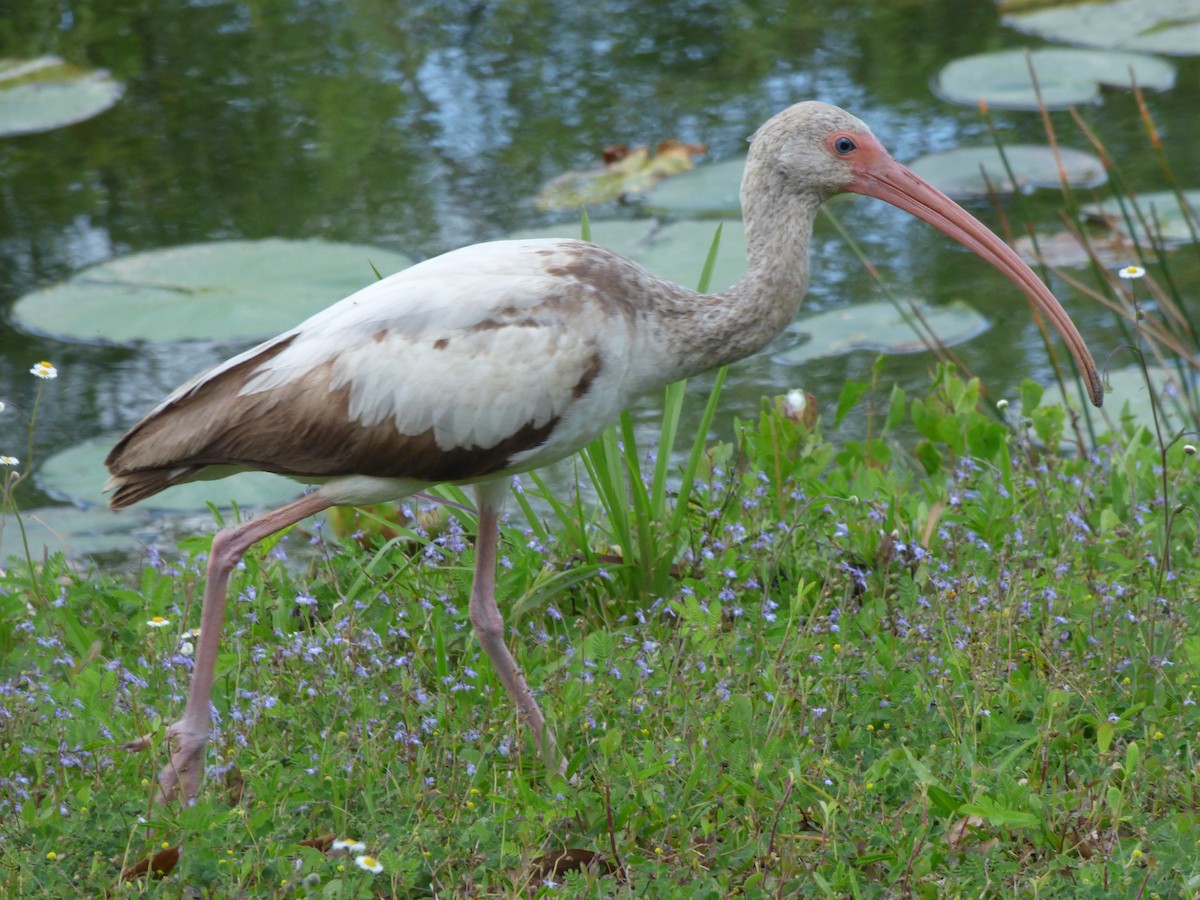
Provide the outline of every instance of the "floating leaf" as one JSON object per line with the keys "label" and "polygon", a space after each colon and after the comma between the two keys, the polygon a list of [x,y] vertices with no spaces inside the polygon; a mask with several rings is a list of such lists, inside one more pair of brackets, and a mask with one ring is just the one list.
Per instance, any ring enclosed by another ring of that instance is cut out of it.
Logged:
{"label": "floating leaf", "polygon": [[[1159,191],[1133,195],[1133,202],[1150,227],[1156,240],[1161,234],[1161,239],[1170,246],[1192,242],[1197,238],[1193,228],[1200,232],[1200,189],[1183,192],[1184,199],[1190,212],[1190,222],[1174,193],[1170,191]],[[1150,244],[1138,217],[1127,199],[1124,204],[1134,224],[1134,235],[1130,232],[1117,200],[1111,198],[1100,204],[1090,204],[1082,207],[1084,214],[1098,219],[1115,228],[1127,237],[1132,237],[1141,243]]]}
{"label": "floating leaf", "polygon": [[537,208],[543,210],[568,210],[619,199],[631,194],[645,193],[661,181],[692,168],[692,157],[705,154],[706,148],[702,145],[686,144],[676,140],[661,142],[653,156],[645,146],[630,150],[621,144],[605,150],[605,164],[602,168],[564,173],[543,186],[534,201]]}
{"label": "floating leaf", "polygon": [[[1185,409],[1180,409],[1171,398],[1178,392],[1171,382],[1178,377],[1178,373],[1167,371],[1156,365],[1148,366],[1149,385],[1140,365],[1135,364],[1119,369],[1109,369],[1104,374],[1106,393],[1103,409],[1091,409],[1090,414],[1104,419],[1114,431],[1118,430],[1124,417],[1129,416],[1134,424],[1153,430],[1155,426],[1150,392],[1161,401],[1158,408],[1160,423],[1166,431],[1193,426],[1191,417]],[[1057,384],[1047,385],[1040,407],[1062,406],[1077,410],[1081,409],[1077,391],[1069,384],[1066,400]]]}
{"label": "floating leaf", "polygon": [[[301,492],[301,485],[285,477],[259,472],[243,472],[220,480],[197,481],[172,487],[139,503],[136,509],[174,510],[179,511],[202,510],[210,503],[228,510],[234,503],[243,508],[271,508],[295,498]],[[98,505],[108,502],[102,492],[108,476],[102,461],[118,438],[111,437],[86,441],[52,456],[43,463],[38,472],[39,485],[52,496],[80,503]]]}
{"label": "floating leaf", "polygon": [[[616,219],[612,220],[589,220],[591,241],[628,256],[633,256],[637,249],[650,240],[653,234],[661,228],[661,223],[653,219]],[[581,239],[583,230],[578,223],[561,223],[544,228],[523,229],[507,236],[514,239],[533,239],[548,238]]]}
{"label": "floating leaf", "polygon": [[225,241],[181,246],[126,256],[86,269],[65,282],[25,295],[13,307],[14,318],[21,327],[67,339],[124,342],[144,340],[235,340],[264,338],[278,333],[375,280],[372,265],[385,275],[412,265],[408,257],[373,247],[322,242],[269,239],[257,241]]}
{"label": "floating leaf", "polygon": [[[1053,41],[1093,47],[1187,56],[1200,54],[1200,13],[1195,0],[1112,0],[1114,2],[1068,3],[1026,12],[1013,11],[1002,18],[1002,23],[1019,31]],[[1021,4],[1006,4],[1011,8]]]}
{"label": "floating leaf", "polygon": [[105,70],[89,70],[70,64],[55,56],[44,56],[34,59],[0,59],[0,137],[42,132],[70,125],[93,117],[113,106],[122,96],[123,86]]}
{"label": "floating leaf", "polygon": [[[133,550],[139,542],[138,531],[147,531],[151,518],[146,510],[136,509],[117,513],[102,507],[81,509],[73,506],[58,506],[25,510],[20,513],[30,554],[36,560],[42,559],[44,554],[64,553],[68,558],[77,559]],[[25,544],[15,518],[10,514],[5,516],[3,529],[0,533],[0,561],[25,555]]]}
{"label": "floating leaf", "polygon": [[959,199],[987,196],[989,183],[994,190],[1005,193],[1039,187],[1059,187],[1064,175],[1070,187],[1089,189],[1105,184],[1107,176],[1100,158],[1090,153],[1068,148],[1059,148],[1057,158],[1051,146],[1019,144],[1004,147],[1004,153],[1016,181],[1015,186],[1009,178],[1000,153],[995,147],[962,147],[921,157],[910,164],[910,168],[952,198]]}
{"label": "floating leaf", "polygon": [[[806,342],[777,354],[773,358],[781,364],[794,365],[818,358],[865,350],[893,354],[921,352],[928,348],[891,302],[880,301],[833,310],[798,319],[789,328],[789,334],[802,334],[808,338]],[[963,301],[957,300],[944,305],[933,307],[918,303],[917,308],[923,320],[944,345],[951,346],[973,338],[986,330],[989,324],[985,318]]]}
{"label": "floating leaf", "polygon": [[[606,246],[634,259],[668,280],[695,288],[717,227],[716,222],[687,220],[661,225],[652,219],[591,222],[592,242]],[[740,221],[723,222],[719,252],[710,285],[710,291],[721,291],[733,285],[744,273],[748,264],[744,229]],[[570,223],[545,229],[529,230],[512,234],[513,238],[579,238],[580,228]]]}
{"label": "floating leaf", "polygon": [[[1037,247],[1035,251],[1033,238],[1024,234],[1014,241],[1013,248],[1030,265],[1044,263],[1052,267],[1083,267],[1089,265],[1091,260],[1088,250],[1072,232],[1061,231],[1053,233],[1037,235]],[[1103,234],[1089,236],[1089,243],[1101,266],[1115,268],[1137,257],[1134,247],[1118,233],[1110,231]]]}
{"label": "floating leaf", "polygon": [[934,82],[933,89],[943,100],[974,106],[983,101],[994,107],[1024,110],[1038,109],[1038,104],[1026,57],[1031,56],[1045,105],[1052,110],[1090,103],[1100,98],[1100,87],[1131,89],[1135,81],[1142,89],[1167,90],[1174,85],[1175,69],[1170,63],[1142,54],[1102,50],[1046,48],[1028,51],[1022,49],[980,54],[953,61],[943,68]]}
{"label": "floating leaf", "polygon": [[645,197],[645,206],[654,213],[668,216],[741,218],[740,192],[745,156],[699,167],[659,185]]}

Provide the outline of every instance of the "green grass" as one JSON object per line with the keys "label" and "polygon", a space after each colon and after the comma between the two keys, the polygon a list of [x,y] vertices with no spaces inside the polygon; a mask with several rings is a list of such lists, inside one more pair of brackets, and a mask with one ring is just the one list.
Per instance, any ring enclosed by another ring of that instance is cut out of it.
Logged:
{"label": "green grass", "polygon": [[[545,773],[519,735],[517,718],[471,634],[465,607],[473,551],[453,516],[399,538],[315,543],[299,531],[251,553],[235,580],[215,699],[220,731],[210,748],[210,773],[195,807],[150,807],[151,782],[165,755],[116,749],[180,711],[189,671],[178,642],[198,616],[201,539],[178,560],[153,560],[133,583],[48,561],[34,585],[20,564],[1,578],[0,892],[8,896],[94,895],[116,885],[120,871],[170,845],[184,851],[166,880],[133,879],[123,891],[176,897],[195,887],[204,896],[504,896],[533,893],[604,896],[1134,896],[1185,896],[1200,884],[1195,697],[1200,672],[1195,461],[1178,442],[1166,451],[1171,533],[1162,514],[1161,446],[1144,428],[1113,436],[1088,455],[1046,453],[1063,431],[1062,410],[1031,408],[1009,426],[980,411],[977,385],[942,369],[929,396],[910,400],[857,385],[858,402],[888,411],[873,440],[834,445],[765,404],[761,421],[740,424],[738,444],[708,448],[686,508],[694,568],[662,595],[625,593],[620,580],[580,561],[513,513],[505,528],[499,591],[510,611],[511,646],[539,693],[572,763],[568,781]],[[362,839],[385,868],[379,875],[296,842],[324,834]],[[548,854],[571,849],[598,853],[594,868],[545,878]],[[925,435],[913,458],[885,426],[907,424]]]}

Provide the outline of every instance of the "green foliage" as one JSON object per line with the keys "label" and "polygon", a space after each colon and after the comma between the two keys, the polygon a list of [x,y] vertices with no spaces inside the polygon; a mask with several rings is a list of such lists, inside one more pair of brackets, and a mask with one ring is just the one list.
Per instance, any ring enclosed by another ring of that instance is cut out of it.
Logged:
{"label": "green foliage", "polygon": [[[1200,835],[1193,754],[1200,661],[1193,597],[1199,586],[1195,517],[1180,514],[1168,532],[1154,509],[1162,453],[1152,435],[1134,426],[1087,457],[1049,452],[1028,419],[1042,408],[1035,387],[1024,388],[1025,416],[1005,424],[984,414],[978,384],[943,367],[926,395],[912,398],[869,381],[846,412],[868,406],[873,438],[835,445],[770,401],[755,422],[738,423],[736,445],[710,447],[698,462],[685,516],[689,565],[669,576],[663,602],[600,575],[559,532],[506,528],[499,592],[522,611],[510,645],[549,711],[578,780],[569,784],[541,769],[469,628],[465,600],[473,560],[457,512],[426,534],[419,516],[397,536],[331,545],[296,532],[251,553],[235,578],[214,699],[220,718],[198,804],[150,810],[151,779],[163,760],[161,725],[180,708],[189,665],[182,649],[197,615],[202,539],[130,580],[77,572],[58,557],[36,571],[17,565],[0,576],[5,735],[0,751],[4,894],[46,896],[104,893],[124,869],[170,845],[186,848],[165,882],[135,880],[129,890],[232,894],[506,896],[540,889],[544,856],[568,849],[598,853],[604,864],[555,876],[559,891],[589,895],[723,896],[789,893],[961,895],[1061,891],[1186,894],[1199,876],[1193,848]],[[323,834],[362,839],[385,868],[378,876],[297,841]],[[1165,455],[1174,506],[1195,508],[1194,458],[1177,446]],[[901,441],[911,432],[941,458],[932,472]],[[156,736],[146,753],[116,748],[141,733]],[[1162,541],[1171,542],[1170,578],[1158,574]],[[578,525],[577,537],[605,544],[605,531]]]}

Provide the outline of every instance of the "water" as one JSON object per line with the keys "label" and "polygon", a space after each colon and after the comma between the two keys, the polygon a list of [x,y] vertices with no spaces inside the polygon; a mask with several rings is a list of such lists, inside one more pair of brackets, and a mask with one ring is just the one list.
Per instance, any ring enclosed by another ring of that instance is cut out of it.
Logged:
{"label": "water", "polygon": [[[666,137],[707,144],[712,161],[739,155],[755,126],[793,101],[815,97],[845,106],[867,121],[900,160],[982,139],[985,130],[977,112],[937,101],[927,84],[946,61],[983,50],[1038,43],[999,27],[992,0],[854,2],[800,0],[779,4],[600,2],[391,3],[380,0],[272,0],[151,4],[138,0],[23,0],[0,21],[0,57],[49,53],[112,70],[128,87],[121,104],[92,121],[49,133],[0,141],[0,311],[24,294],[109,257],[172,245],[225,238],[310,237],[378,245],[420,258],[553,220],[530,203],[540,184],[565,170],[589,166],[606,144],[654,144]],[[36,359],[54,360],[61,373],[42,403],[35,436],[35,460],[90,438],[119,433],[181,379],[239,349],[238,345],[147,348],[78,344],[21,332],[0,320],[0,397],[26,406],[36,385],[26,371]],[[958,351],[997,397],[1010,392],[1022,376],[1046,377],[1046,356],[1023,299],[994,272],[931,229],[877,202],[857,198],[837,204],[837,212],[901,295],[920,293],[932,300],[986,297],[993,330]],[[725,435],[733,415],[753,416],[763,395],[803,386],[830,409],[845,378],[867,378],[874,355],[862,353],[785,368],[766,354],[734,367],[719,420]],[[1130,97],[1112,95],[1085,113],[1135,187],[1158,188],[1164,183]],[[1173,169],[1182,177],[1195,169],[1200,65],[1180,58],[1177,88],[1149,98]],[[813,279],[805,309],[824,309],[881,296],[829,226],[820,225],[814,246]],[[1054,286],[1101,361],[1119,343],[1107,315],[1062,285]],[[919,354],[890,362],[886,374],[914,392],[927,385],[931,359]],[[1043,132],[1035,113],[996,113],[1006,140],[1039,141]],[[9,415],[0,430],[0,452],[26,456],[23,423]],[[1054,220],[1058,196],[1048,191],[1030,199],[1039,217]],[[19,500],[27,508],[57,501],[27,481]],[[1068,145],[1085,146],[1065,112],[1054,117]],[[983,204],[974,210],[993,225],[995,215]],[[631,215],[616,207],[592,215]]]}

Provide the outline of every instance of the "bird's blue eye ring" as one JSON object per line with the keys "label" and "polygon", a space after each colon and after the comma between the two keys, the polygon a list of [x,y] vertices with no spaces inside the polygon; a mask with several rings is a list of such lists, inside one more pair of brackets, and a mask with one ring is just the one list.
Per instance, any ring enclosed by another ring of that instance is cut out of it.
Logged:
{"label": "bird's blue eye ring", "polygon": [[846,155],[854,151],[857,147],[855,143],[850,137],[844,135],[836,138],[833,143],[833,147],[836,152],[841,155]]}

